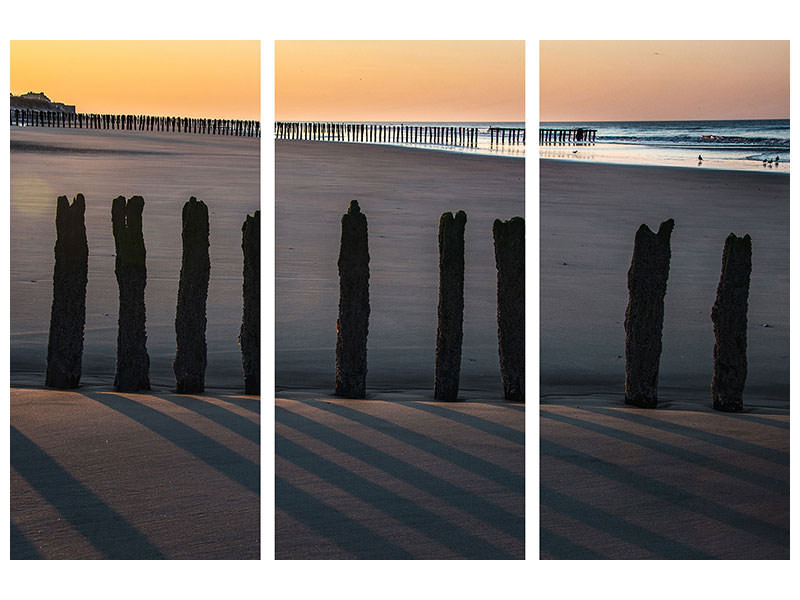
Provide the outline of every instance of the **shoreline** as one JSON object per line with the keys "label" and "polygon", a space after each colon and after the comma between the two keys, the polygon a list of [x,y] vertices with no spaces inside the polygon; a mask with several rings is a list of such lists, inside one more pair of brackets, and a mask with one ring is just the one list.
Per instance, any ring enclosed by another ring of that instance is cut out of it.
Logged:
{"label": "shoreline", "polygon": [[574,164],[628,167],[663,168],[670,169],[684,169],[688,171],[694,171],[734,173],[754,173],[772,176],[790,176],[790,171],[767,170],[755,166],[751,168],[699,167],[686,164],[657,164],[635,163],[594,160],[587,162],[566,157],[562,158],[538,156],[538,160],[544,162],[552,162]]}

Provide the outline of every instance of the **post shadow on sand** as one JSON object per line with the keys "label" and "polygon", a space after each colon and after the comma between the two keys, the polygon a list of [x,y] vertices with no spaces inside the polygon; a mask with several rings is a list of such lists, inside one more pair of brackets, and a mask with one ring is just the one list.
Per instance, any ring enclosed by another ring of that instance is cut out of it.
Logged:
{"label": "post shadow on sand", "polygon": [[646,224],[641,225],[636,234],[632,260],[628,275],[629,302],[625,313],[626,356],[625,403],[645,408],[657,407],[657,391],[659,364],[662,347],[662,334],[665,296],[671,255],[670,238],[674,225],[674,220],[670,219],[661,223],[657,233],[653,233]]}
{"label": "post shadow on sand", "polygon": [[71,206],[66,196],[58,196],[56,208],[56,241],[54,249],[55,261],[53,276],[53,294],[47,356],[46,386],[57,388],[78,388],[81,378],[86,306],[86,289],[88,278],[88,245],[84,218],[85,210],[85,198],[80,192],[75,197]]}
{"label": "post shadow on sand", "polygon": [[243,277],[243,311],[240,337],[245,393],[256,395],[260,393],[260,211],[255,211],[254,216],[247,215],[242,227]]}
{"label": "post shadow on sand", "polygon": [[[480,559],[495,558],[505,559],[512,558],[506,552],[429,509],[424,503],[419,503],[384,487],[340,465],[332,460],[315,453],[283,435],[276,434],[276,455],[344,490],[452,550],[468,558]],[[361,458],[375,467],[430,493],[490,524],[500,530],[520,540],[524,539],[524,520],[485,500],[426,472],[367,445],[359,443],[325,426],[307,429],[340,450]],[[297,427],[293,420],[307,421],[303,418],[277,408],[276,420],[287,427]],[[297,503],[297,498],[278,498],[278,504]]]}
{"label": "post shadow on sand", "polygon": [[494,220],[493,233],[497,274],[497,307],[499,356],[505,399],[515,401],[524,401],[525,363],[525,259],[524,218],[515,217],[507,221]]}
{"label": "post shadow on sand", "polygon": [[727,412],[738,412],[743,410],[743,400],[742,395],[747,374],[747,316],[750,279],[752,264],[752,248],[750,235],[739,238],[732,233],[726,239],[723,253],[721,275],[718,287],[716,300],[711,313],[715,335],[714,358],[714,369],[712,381],[713,408]]}
{"label": "post shadow on sand", "polygon": [[175,418],[148,405],[145,399],[134,399],[114,393],[94,392],[84,392],[84,396],[133,420],[182,449],[228,478],[255,494],[260,494],[260,469],[258,464],[248,459],[214,439]]}
{"label": "post shadow on sand", "polygon": [[[10,434],[11,450],[11,466],[36,492],[47,503],[97,550],[109,559],[163,559],[163,555],[145,536],[122,516],[82,483],[76,479],[53,458],[43,451],[38,445],[12,425]],[[12,536],[10,558],[30,558],[31,543],[22,536]]]}
{"label": "post shadow on sand", "polygon": [[369,296],[369,261],[367,219],[361,211],[357,201],[353,200],[341,220],[341,238],[338,265],[340,285],[339,311],[337,321],[337,335],[335,369],[335,395],[353,398],[364,398],[366,394],[367,348],[368,323],[370,311]]}
{"label": "post shadow on sand", "polygon": [[112,202],[112,226],[116,251],[115,272],[119,289],[119,307],[116,372],[114,385],[116,390],[131,392],[150,389],[149,374],[149,358],[146,347],[145,320],[146,253],[142,231],[142,214],[145,200],[140,196],[133,196],[127,201],[123,196],[119,196]]}
{"label": "post shadow on sand", "polygon": [[177,393],[198,393],[204,391],[204,380],[207,362],[206,326],[207,322],[206,306],[210,273],[209,242],[209,222],[207,206],[193,196],[184,205],[182,211],[182,256],[175,323],[177,353],[173,364]]}
{"label": "post shadow on sand", "polygon": [[459,388],[463,333],[464,289],[464,233],[467,217],[463,211],[459,211],[454,215],[450,212],[442,214],[440,219],[438,239],[439,251],[439,294],[434,393],[435,400],[452,401],[457,400]]}

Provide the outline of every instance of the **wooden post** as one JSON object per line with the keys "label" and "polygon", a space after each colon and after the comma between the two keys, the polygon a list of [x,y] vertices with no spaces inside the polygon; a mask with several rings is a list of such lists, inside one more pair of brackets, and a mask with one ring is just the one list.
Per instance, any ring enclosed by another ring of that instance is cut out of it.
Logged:
{"label": "wooden post", "polygon": [[150,389],[149,376],[149,358],[146,348],[145,320],[146,253],[142,232],[142,214],[145,200],[139,196],[131,197],[127,203],[124,197],[120,196],[114,199],[112,206],[112,222],[116,251],[116,260],[115,271],[119,289],[119,305],[116,372],[114,385],[117,391],[133,392]]}
{"label": "wooden post", "polygon": [[463,332],[464,284],[464,232],[466,221],[466,214],[462,211],[458,211],[455,216],[450,212],[442,214],[439,225],[439,293],[434,394],[435,399],[446,401],[457,400],[459,386]]}
{"label": "wooden post", "polygon": [[79,386],[81,375],[85,320],[86,292],[88,265],[88,246],[84,219],[85,201],[83,194],[77,194],[71,206],[66,196],[60,196],[57,200],[55,225],[57,234],[54,250],[55,262],[53,277],[53,294],[47,355],[46,386],[58,388],[75,388]]}
{"label": "wooden post", "polygon": [[182,211],[182,261],[180,273],[175,324],[177,350],[173,366],[178,393],[198,393],[204,391],[204,378],[207,362],[206,327],[207,323],[206,308],[210,270],[209,247],[209,227],[208,210],[205,204],[192,196],[184,205]]}
{"label": "wooden post", "polygon": [[525,255],[524,218],[516,217],[503,222],[498,219],[494,221],[493,228],[497,274],[497,298],[498,344],[501,373],[505,399],[515,401],[524,401],[525,397]]}
{"label": "wooden post", "polygon": [[242,227],[243,275],[243,313],[240,334],[245,394],[260,394],[260,211],[255,211],[253,216],[247,216]]}
{"label": "wooden post", "polygon": [[657,233],[653,233],[646,225],[642,225],[636,233],[632,261],[628,274],[629,301],[625,316],[626,351],[625,403],[645,408],[657,407],[657,390],[659,366],[662,344],[664,305],[671,253],[670,248],[670,238],[674,225],[674,220],[670,219],[661,224]]}
{"label": "wooden post", "polygon": [[367,219],[360,209],[357,201],[353,200],[341,221],[341,239],[338,265],[340,284],[339,314],[337,321],[336,367],[335,371],[336,395],[354,398],[363,398],[366,394],[367,350],[368,323],[370,314],[369,295],[369,264]]}
{"label": "wooden post", "polygon": [[712,381],[713,408],[727,412],[743,411],[743,394],[747,373],[747,316],[750,279],[752,264],[752,250],[751,239],[749,235],[739,238],[732,233],[726,238],[722,260],[722,269],[715,302],[711,314],[715,335],[714,358],[714,369]]}

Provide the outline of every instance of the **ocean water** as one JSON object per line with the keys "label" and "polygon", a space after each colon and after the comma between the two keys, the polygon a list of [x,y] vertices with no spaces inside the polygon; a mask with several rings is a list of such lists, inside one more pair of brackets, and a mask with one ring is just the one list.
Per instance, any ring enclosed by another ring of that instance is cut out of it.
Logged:
{"label": "ocean water", "polygon": [[525,122],[490,122],[486,121],[476,122],[445,122],[441,121],[433,122],[396,122],[374,121],[364,121],[357,124],[376,125],[401,125],[423,127],[454,127],[477,128],[478,132],[477,147],[464,147],[439,144],[419,144],[381,141],[377,142],[346,142],[351,143],[378,145],[388,145],[465,154],[492,155],[521,158],[525,156],[525,144],[493,144],[489,132],[489,127],[516,128],[525,128]]}
{"label": "ocean water", "polygon": [[87,206],[85,215],[89,248],[89,265],[82,384],[112,385],[116,351],[118,291],[114,270],[115,253],[110,214],[113,197],[140,195],[144,198],[143,230],[147,254],[148,277],[146,291],[147,329],[151,384],[156,389],[174,388],[172,367],[175,351],[174,323],[181,258],[181,208],[192,194],[209,206],[211,271],[207,309],[208,364],[205,383],[208,388],[242,389],[241,350],[237,341],[242,313],[242,268],[241,229],[245,216],[260,208],[260,139],[149,132],[27,128],[10,128],[10,287],[11,381],[13,385],[44,385],[52,290],[55,234],[55,209],[57,196],[84,193]]}
{"label": "ocean water", "polygon": [[540,158],[612,163],[693,167],[709,169],[754,170],[777,173],[788,173],[790,168],[790,131],[788,118],[765,120],[650,121],[606,122],[541,122],[540,128],[568,129],[582,127],[597,130],[596,145],[571,146],[539,145]]}

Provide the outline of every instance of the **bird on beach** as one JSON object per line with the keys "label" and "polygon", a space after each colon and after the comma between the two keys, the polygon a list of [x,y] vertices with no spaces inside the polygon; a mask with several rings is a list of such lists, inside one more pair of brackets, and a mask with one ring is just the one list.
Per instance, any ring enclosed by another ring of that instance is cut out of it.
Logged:
{"label": "bird on beach", "polygon": [[701,155],[698,155],[698,161],[701,162],[703,161],[703,159]]}

